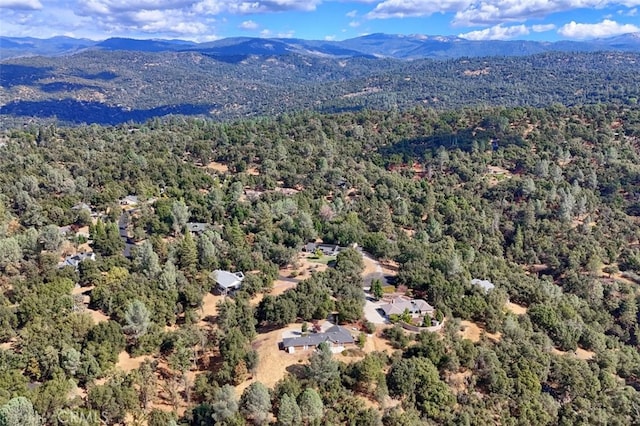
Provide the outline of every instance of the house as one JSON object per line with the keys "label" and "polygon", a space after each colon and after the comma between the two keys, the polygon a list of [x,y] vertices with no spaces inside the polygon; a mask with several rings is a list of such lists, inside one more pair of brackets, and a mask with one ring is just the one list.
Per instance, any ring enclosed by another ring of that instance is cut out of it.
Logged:
{"label": "house", "polygon": [[314,253],[316,250],[320,250],[324,255],[328,256],[332,256],[336,255],[341,251],[345,249],[345,248],[338,245],[332,244],[317,243],[313,242],[309,242],[303,247],[303,251],[310,253]]}
{"label": "house", "polygon": [[71,207],[71,210],[78,211],[82,210],[86,210],[91,211],[91,207],[87,204],[83,202],[81,202]]}
{"label": "house", "polygon": [[412,317],[425,316],[432,316],[435,312],[435,308],[425,301],[421,299],[410,299],[402,297],[398,297],[390,301],[392,302],[380,306],[379,309],[383,311],[385,316],[388,318],[392,315],[402,315],[406,310]]}
{"label": "house", "polygon": [[67,266],[73,267],[77,269],[80,263],[86,260],[90,260],[95,261],[96,257],[94,252],[90,252],[88,253],[80,253],[70,256],[66,257],[63,261],[58,264],[58,268],[63,268]]}
{"label": "house", "polygon": [[495,285],[489,281],[488,280],[472,279],[471,284],[479,287],[486,293],[487,293],[495,288]]}
{"label": "house", "polygon": [[186,225],[188,231],[195,234],[201,234],[208,228],[208,224],[206,223],[192,222],[188,222]]}
{"label": "house", "polygon": [[74,234],[72,225],[65,225],[67,226],[62,226],[58,227],[58,228],[60,235],[65,236],[69,236]]}
{"label": "house", "polygon": [[238,290],[241,286],[241,284],[244,279],[244,274],[241,272],[237,272],[233,273],[228,271],[220,270],[216,270],[210,276],[216,280],[216,290],[220,292],[220,294],[226,295],[234,292]]}
{"label": "house", "polygon": [[84,210],[88,211],[91,217],[97,217],[98,213],[93,211],[91,207],[91,206],[86,203],[82,202],[79,203],[71,207],[71,210],[79,212],[83,210]]}
{"label": "house", "polygon": [[127,195],[126,197],[120,200],[120,205],[125,206],[134,206],[138,205],[139,201],[138,197],[133,195]]}
{"label": "house", "polygon": [[315,348],[321,343],[326,342],[333,351],[338,351],[344,348],[345,345],[354,345],[354,339],[350,332],[345,328],[337,325],[333,325],[324,332],[312,333],[298,337],[284,338],[281,344],[282,349],[290,353],[295,353],[296,350],[303,351]]}

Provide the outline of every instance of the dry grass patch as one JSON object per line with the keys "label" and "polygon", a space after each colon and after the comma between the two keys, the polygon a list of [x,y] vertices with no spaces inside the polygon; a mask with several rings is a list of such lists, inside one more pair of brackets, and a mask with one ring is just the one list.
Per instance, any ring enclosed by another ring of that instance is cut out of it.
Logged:
{"label": "dry grass patch", "polygon": [[127,373],[139,368],[142,363],[147,360],[153,358],[148,355],[132,358],[125,350],[118,355],[118,360],[115,367]]}
{"label": "dry grass patch", "polygon": [[505,304],[505,308],[511,312],[517,315],[523,315],[527,313],[528,308],[524,306],[520,305],[510,302],[506,302]]}
{"label": "dry grass patch", "polygon": [[447,383],[456,395],[467,391],[470,378],[472,376],[472,372],[468,369],[467,371],[455,373],[448,375],[447,379]]}
{"label": "dry grass patch", "polygon": [[218,312],[217,309],[217,305],[219,302],[224,300],[225,296],[221,295],[215,295],[210,292],[208,292],[204,295],[202,305],[200,309],[200,317],[201,319],[198,324],[200,327],[208,325],[206,319],[210,317],[216,317]]}
{"label": "dry grass patch", "polygon": [[17,338],[13,338],[6,342],[0,343],[0,350],[11,350],[13,346],[13,344],[17,342]]}
{"label": "dry grass patch", "polygon": [[228,173],[229,169],[227,165],[217,162],[213,161],[211,162],[205,166],[205,168],[213,170],[220,173]]}
{"label": "dry grass patch", "polygon": [[483,328],[474,322],[463,320],[461,323],[461,329],[459,333],[463,338],[468,339],[475,343],[481,340],[482,335],[484,335],[494,342],[500,341],[501,337],[501,333],[489,333]]}
{"label": "dry grass patch", "polygon": [[109,319],[111,318],[102,312],[97,310],[86,308],[85,312],[89,314],[94,322],[94,323],[99,324],[97,323],[105,322],[111,320]]}
{"label": "dry grass patch", "polygon": [[595,352],[589,351],[581,348],[577,348],[574,352],[569,352],[560,350],[554,347],[551,351],[552,354],[563,356],[571,356],[575,358],[584,360],[586,361],[591,359],[595,356]]}
{"label": "dry grass patch", "polygon": [[507,179],[511,179],[513,176],[513,174],[507,170],[501,167],[495,166],[487,166],[487,172],[484,176],[488,178],[488,182],[489,186],[493,186],[497,185],[501,181]]}
{"label": "dry grass patch", "polygon": [[312,258],[313,254],[309,253],[298,253],[296,259],[293,264],[281,269],[279,273],[281,278],[292,278],[298,281],[301,281],[310,277],[313,272],[321,272],[328,269],[328,263],[314,262]]}
{"label": "dry grass patch", "polygon": [[288,290],[296,287],[297,283],[296,282],[281,280],[283,279],[275,280],[272,290],[268,293],[273,296],[277,296],[282,294]]}
{"label": "dry grass patch", "polygon": [[253,349],[257,350],[259,362],[258,366],[252,378],[236,387],[237,394],[241,395],[243,390],[255,381],[259,381],[269,388],[273,388],[277,382],[285,376],[290,371],[292,366],[304,365],[313,351],[299,352],[291,354],[279,349],[279,344],[282,340],[282,333],[288,330],[300,330],[301,324],[293,324],[287,327],[259,334],[252,344]]}

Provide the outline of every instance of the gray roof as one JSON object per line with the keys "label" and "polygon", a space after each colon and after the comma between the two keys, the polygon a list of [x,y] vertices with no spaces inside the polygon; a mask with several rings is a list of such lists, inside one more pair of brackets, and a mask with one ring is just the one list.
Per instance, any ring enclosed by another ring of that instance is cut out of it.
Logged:
{"label": "gray roof", "polygon": [[486,292],[487,292],[495,288],[495,285],[489,281],[488,280],[472,279],[471,282],[472,285],[475,285],[481,288]]}
{"label": "gray roof", "polygon": [[244,274],[241,272],[232,273],[232,272],[221,270],[217,270],[213,272],[213,273],[217,283],[221,288],[227,289],[234,288],[240,285],[240,284],[244,278]]}
{"label": "gray roof", "polygon": [[83,202],[81,202],[71,207],[72,210],[87,210],[91,211],[91,207],[87,204]]}
{"label": "gray roof", "polygon": [[122,205],[123,204],[134,205],[139,203],[139,201],[138,196],[132,195],[128,195],[125,197],[120,201]]}
{"label": "gray roof", "polygon": [[312,242],[308,242],[304,247],[305,252],[313,252],[317,249],[320,249],[324,254],[328,255],[335,254],[345,249],[345,248],[335,244],[316,243]]}
{"label": "gray roof", "polygon": [[193,222],[188,222],[186,225],[188,230],[191,232],[196,233],[204,232],[207,229],[208,225],[207,223]]}
{"label": "gray roof", "polygon": [[58,264],[58,268],[62,268],[66,266],[78,267],[81,262],[88,259],[95,261],[95,253],[91,252],[87,253],[80,253],[70,256],[66,257],[64,261]]}
{"label": "gray roof", "polygon": [[353,335],[345,328],[337,325],[334,325],[322,333],[311,333],[305,336],[289,338],[284,338],[282,344],[284,348],[306,346],[317,346],[323,342],[330,342],[336,344],[350,344],[354,343]]}
{"label": "gray roof", "polygon": [[420,314],[425,313],[434,312],[435,309],[427,302],[421,299],[413,299],[409,300],[399,299],[401,300],[396,300],[391,303],[380,306],[380,307],[384,312],[386,316],[393,315],[391,314],[399,315],[403,314],[407,310],[411,314]]}

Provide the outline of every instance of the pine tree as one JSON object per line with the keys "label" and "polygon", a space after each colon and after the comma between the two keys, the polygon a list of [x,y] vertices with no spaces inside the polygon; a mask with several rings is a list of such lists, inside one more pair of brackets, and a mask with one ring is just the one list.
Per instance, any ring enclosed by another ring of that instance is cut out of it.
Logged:
{"label": "pine tree", "polygon": [[322,419],[324,410],[324,405],[320,396],[316,390],[312,388],[308,388],[299,396],[299,407],[301,411],[303,420],[305,425],[316,423]]}
{"label": "pine tree", "polygon": [[34,409],[30,400],[24,397],[17,397],[8,401],[5,405],[0,408],[0,426],[38,426],[43,424],[42,420],[38,414]]}
{"label": "pine tree", "polygon": [[302,414],[301,410],[296,401],[295,398],[285,393],[280,400],[280,404],[277,419],[278,417],[278,423],[283,426],[297,426],[301,425],[302,421]]}
{"label": "pine tree", "polygon": [[183,238],[180,245],[179,250],[179,258],[180,262],[179,264],[181,269],[192,270],[196,265],[198,260],[197,249],[196,244],[191,233],[187,232]]}
{"label": "pine tree", "polygon": [[263,383],[259,382],[255,382],[246,388],[242,395],[240,405],[241,412],[245,415],[246,418],[255,424],[259,425],[267,423],[272,406],[271,405],[269,391]]}
{"label": "pine tree", "polygon": [[136,299],[129,307],[125,315],[125,320],[126,324],[123,328],[124,331],[130,334],[136,339],[142,337],[147,331],[150,324],[150,313],[144,303]]}

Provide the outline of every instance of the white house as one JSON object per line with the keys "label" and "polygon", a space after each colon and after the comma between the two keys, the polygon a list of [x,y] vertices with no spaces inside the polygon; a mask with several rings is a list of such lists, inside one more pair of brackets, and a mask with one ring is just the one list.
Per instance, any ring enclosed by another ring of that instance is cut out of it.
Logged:
{"label": "white house", "polygon": [[244,274],[241,272],[237,272],[233,273],[228,271],[220,270],[216,270],[211,275],[216,281],[216,288],[220,293],[225,295],[237,291],[241,286],[241,284],[244,279]]}

